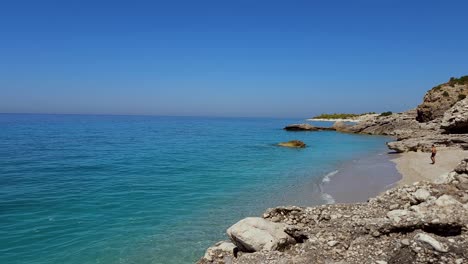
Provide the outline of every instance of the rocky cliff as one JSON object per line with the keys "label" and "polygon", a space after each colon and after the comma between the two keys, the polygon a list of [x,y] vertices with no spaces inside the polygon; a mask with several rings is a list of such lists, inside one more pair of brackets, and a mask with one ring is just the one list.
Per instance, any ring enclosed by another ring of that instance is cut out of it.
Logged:
{"label": "rocky cliff", "polygon": [[465,98],[468,94],[468,76],[464,76],[460,78],[451,78],[449,82],[439,85],[435,87],[428,91],[424,97],[423,103],[417,107],[417,120],[420,122],[428,122],[433,120],[442,118],[445,112],[453,106],[458,101]]}
{"label": "rocky cliff", "polygon": [[389,135],[394,136],[396,140],[387,144],[389,148],[397,152],[418,151],[429,151],[432,145],[468,149],[468,98],[465,98],[468,93],[468,76],[464,76],[460,78],[453,78],[447,83],[438,86],[428,91],[424,98],[423,102],[417,109],[391,115],[384,117],[377,117],[357,124],[353,126],[341,127],[337,130],[343,132],[357,133],[379,135]]}
{"label": "rocky cliff", "polygon": [[468,175],[467,160],[463,160],[453,171],[442,176],[432,183],[421,182],[408,186],[391,189],[366,203],[325,205],[316,207],[280,207],[269,209],[260,217],[252,217],[241,220],[227,230],[230,241],[221,242],[208,249],[204,257],[199,260],[198,264],[215,263],[358,263],[396,263],[400,264],[411,263],[466,263],[468,256]]}

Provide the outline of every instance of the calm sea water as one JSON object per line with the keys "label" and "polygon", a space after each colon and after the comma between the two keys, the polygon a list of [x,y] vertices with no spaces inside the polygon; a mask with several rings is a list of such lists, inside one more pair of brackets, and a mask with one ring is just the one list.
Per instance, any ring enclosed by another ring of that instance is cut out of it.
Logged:
{"label": "calm sea water", "polygon": [[[268,207],[296,202],[303,205],[325,203],[318,189],[312,187],[300,202],[292,199],[303,182],[315,179],[319,182],[326,174],[335,170],[340,164],[358,156],[385,151],[384,142],[389,138],[343,134],[332,132],[287,132],[280,129],[286,124],[304,121],[282,119],[211,118],[126,116],[35,115],[0,115],[0,263],[81,263],[192,263],[202,256],[206,248],[215,242],[225,238],[225,229],[247,215],[259,215]],[[310,146],[305,149],[291,149],[276,147],[275,143],[298,138]]]}

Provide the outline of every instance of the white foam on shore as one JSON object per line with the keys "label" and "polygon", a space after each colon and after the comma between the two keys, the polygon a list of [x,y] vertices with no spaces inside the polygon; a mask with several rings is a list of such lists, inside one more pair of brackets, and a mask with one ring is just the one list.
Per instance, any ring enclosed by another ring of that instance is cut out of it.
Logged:
{"label": "white foam on shore", "polygon": [[334,198],[330,195],[326,193],[322,193],[321,197],[326,203],[327,204],[334,204],[335,202]]}
{"label": "white foam on shore", "polygon": [[333,171],[324,176],[323,180],[322,178],[322,183],[326,183],[330,182],[331,177],[335,175],[340,171],[338,170],[334,170],[336,171]]}

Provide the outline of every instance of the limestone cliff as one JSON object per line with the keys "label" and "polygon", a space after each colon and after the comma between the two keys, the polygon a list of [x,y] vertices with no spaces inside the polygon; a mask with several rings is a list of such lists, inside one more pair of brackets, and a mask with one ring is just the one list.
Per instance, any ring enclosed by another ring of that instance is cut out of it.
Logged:
{"label": "limestone cliff", "polygon": [[426,122],[441,118],[443,117],[444,113],[454,105],[458,101],[465,98],[468,94],[468,76],[464,76],[460,78],[452,78],[446,83],[437,86],[428,91],[424,97],[423,103],[417,107],[417,120],[420,122]]}

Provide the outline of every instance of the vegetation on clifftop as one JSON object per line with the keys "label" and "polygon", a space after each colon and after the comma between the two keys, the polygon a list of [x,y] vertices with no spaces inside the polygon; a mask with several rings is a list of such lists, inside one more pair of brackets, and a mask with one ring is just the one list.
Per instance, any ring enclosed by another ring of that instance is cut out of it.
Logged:
{"label": "vegetation on clifftop", "polygon": [[453,86],[457,84],[462,85],[467,84],[468,86],[468,75],[464,75],[466,76],[462,76],[459,78],[451,77],[448,83],[447,84],[453,87]]}
{"label": "vegetation on clifftop", "polygon": [[381,116],[389,116],[393,114],[393,112],[389,111],[385,112],[384,112],[379,115]]}
{"label": "vegetation on clifftop", "polygon": [[339,113],[327,114],[323,114],[313,117],[315,119],[350,119],[365,115],[370,114],[377,114],[374,112],[370,112],[368,113],[357,114],[349,113]]}

